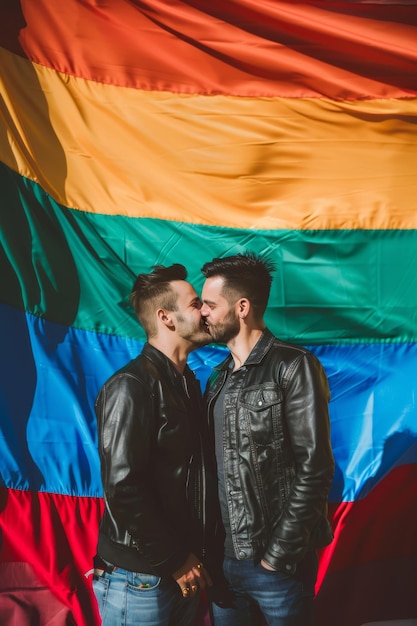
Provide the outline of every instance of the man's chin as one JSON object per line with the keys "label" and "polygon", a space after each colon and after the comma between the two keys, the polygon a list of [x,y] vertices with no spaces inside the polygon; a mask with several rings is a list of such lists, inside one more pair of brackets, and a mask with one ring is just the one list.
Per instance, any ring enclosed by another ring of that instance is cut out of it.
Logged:
{"label": "man's chin", "polygon": [[209,327],[205,325],[203,328],[203,332],[206,338],[209,343],[213,340],[212,339],[211,333]]}
{"label": "man's chin", "polygon": [[194,337],[193,339],[193,343],[195,347],[199,347],[207,345],[212,342],[212,339],[210,334],[204,330],[199,335]]}

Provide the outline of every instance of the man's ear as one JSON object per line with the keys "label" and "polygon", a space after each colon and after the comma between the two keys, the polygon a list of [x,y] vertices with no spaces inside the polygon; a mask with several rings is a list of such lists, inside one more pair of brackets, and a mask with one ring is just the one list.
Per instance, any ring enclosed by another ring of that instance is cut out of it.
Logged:
{"label": "man's ear", "polygon": [[242,298],[238,300],[237,305],[237,309],[239,317],[243,319],[246,318],[249,313],[251,309],[250,301],[246,298]]}
{"label": "man's ear", "polygon": [[158,320],[164,324],[166,326],[172,328],[174,325],[174,323],[171,312],[165,309],[161,309],[163,308],[157,310],[157,314]]}

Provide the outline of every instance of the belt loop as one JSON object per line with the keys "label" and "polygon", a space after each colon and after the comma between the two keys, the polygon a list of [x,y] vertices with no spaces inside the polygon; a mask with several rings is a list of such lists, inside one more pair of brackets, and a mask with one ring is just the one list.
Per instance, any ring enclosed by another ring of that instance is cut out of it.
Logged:
{"label": "belt loop", "polygon": [[105,573],[111,574],[115,571],[119,569],[118,567],[113,565],[109,563],[103,562],[103,566],[94,567],[93,574],[98,577],[102,577]]}

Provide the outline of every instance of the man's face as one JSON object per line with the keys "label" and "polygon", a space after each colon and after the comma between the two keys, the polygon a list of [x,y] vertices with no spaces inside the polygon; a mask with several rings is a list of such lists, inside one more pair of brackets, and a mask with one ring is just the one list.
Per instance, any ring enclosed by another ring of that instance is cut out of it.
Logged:
{"label": "man's face", "polygon": [[201,309],[201,313],[203,317],[212,341],[218,343],[222,343],[226,344],[237,336],[240,330],[240,323],[238,314],[235,306],[231,306],[227,299],[222,294],[224,280],[222,277],[216,276],[207,279],[203,285],[202,296],[203,304]]}
{"label": "man's face", "polygon": [[172,286],[177,296],[177,310],[173,312],[177,322],[176,327],[177,332],[180,337],[187,340],[196,347],[208,344],[211,340],[204,323],[201,313],[201,301],[191,284],[185,281],[180,280],[172,282]]}

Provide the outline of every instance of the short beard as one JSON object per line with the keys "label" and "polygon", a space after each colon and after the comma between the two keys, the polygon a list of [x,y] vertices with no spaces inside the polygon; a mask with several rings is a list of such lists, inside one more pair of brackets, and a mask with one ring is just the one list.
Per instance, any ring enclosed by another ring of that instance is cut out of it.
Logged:
{"label": "short beard", "polygon": [[237,336],[240,330],[240,325],[239,318],[233,309],[230,309],[223,322],[215,325],[209,325],[209,329],[212,341],[216,343],[222,343],[226,344]]}
{"label": "short beard", "polygon": [[205,327],[202,325],[198,327],[189,322],[187,323],[184,317],[180,313],[176,313],[177,319],[177,323],[182,326],[178,328],[181,337],[187,340],[193,344],[194,348],[200,347],[208,344],[211,342],[211,338]]}

